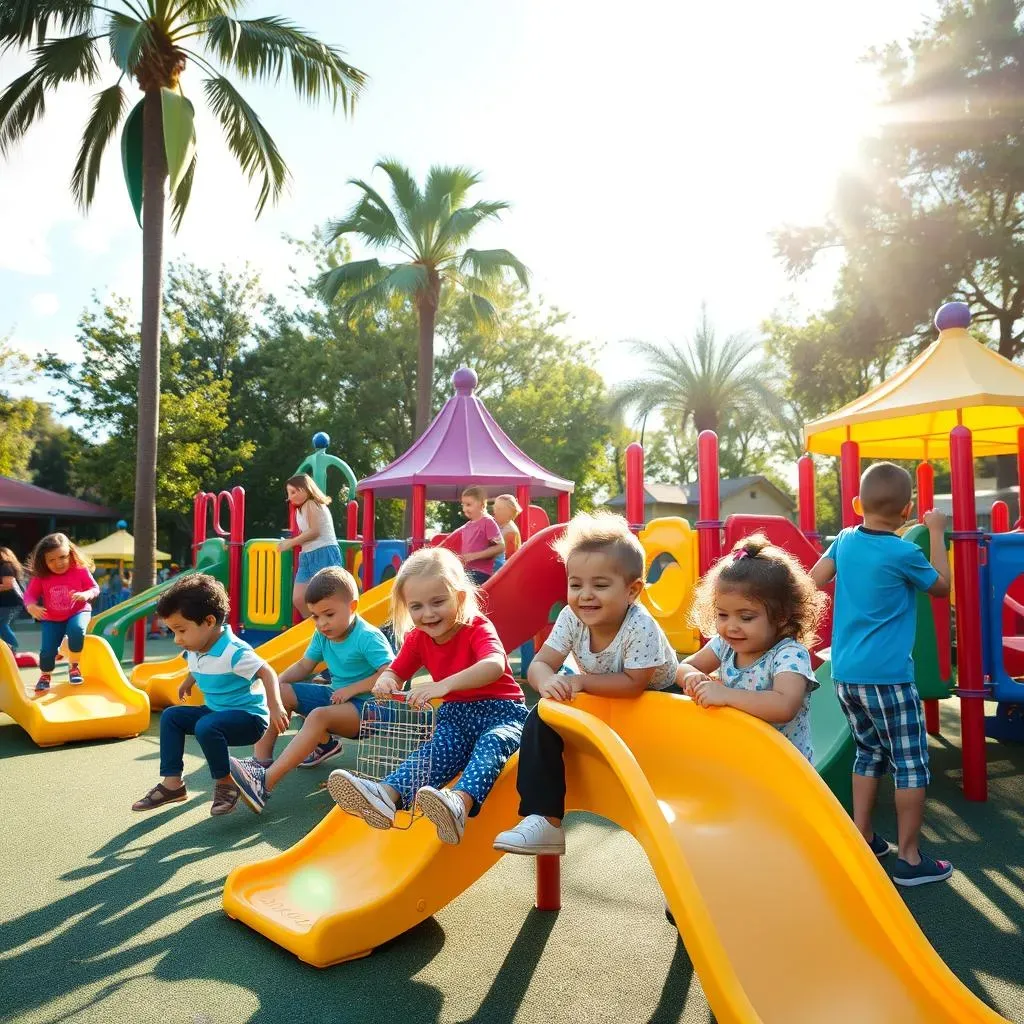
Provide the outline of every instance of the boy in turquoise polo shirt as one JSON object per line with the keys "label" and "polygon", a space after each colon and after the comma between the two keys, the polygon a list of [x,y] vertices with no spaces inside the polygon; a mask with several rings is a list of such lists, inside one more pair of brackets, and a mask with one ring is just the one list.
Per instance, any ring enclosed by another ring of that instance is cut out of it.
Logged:
{"label": "boy in turquoise polo shirt", "polygon": [[[230,759],[230,773],[248,807],[260,814],[272,789],[295,767],[311,767],[342,754],[342,744],[335,734],[352,739],[358,738],[363,704],[372,699],[371,691],[381,671],[394,660],[394,651],[383,633],[357,616],[358,594],[355,579],[342,567],[330,566],[313,575],[304,596],[317,628],[302,658],[280,676],[282,702],[286,710],[306,717],[302,728],[276,760],[271,760],[279,730],[272,723],[255,747],[253,758]],[[303,682],[324,662],[330,671],[331,685]]]}
{"label": "boy in turquoise polo shirt", "polygon": [[919,851],[919,838],[929,777],[927,739],[921,703],[914,681],[913,651],[916,627],[916,591],[942,598],[950,593],[950,571],[944,536],[946,517],[933,509],[923,517],[930,534],[931,564],[919,547],[900,538],[896,532],[907,520],[912,510],[912,482],[909,473],[891,463],[875,463],[863,473],[854,506],[864,525],[842,531],[811,571],[819,588],[835,579],[832,651],[832,673],[838,697],[856,742],[853,781],[854,822],[879,859],[891,852],[890,844],[873,831],[872,818],[880,778],[890,769],[895,777],[899,853],[892,879],[901,886],[915,886],[949,878],[953,869],[948,861],[933,859]]}

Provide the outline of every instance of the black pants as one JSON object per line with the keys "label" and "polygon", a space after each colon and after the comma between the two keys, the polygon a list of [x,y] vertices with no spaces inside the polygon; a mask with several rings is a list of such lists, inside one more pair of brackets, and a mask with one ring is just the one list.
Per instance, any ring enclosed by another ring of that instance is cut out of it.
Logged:
{"label": "black pants", "polygon": [[522,817],[533,814],[560,819],[564,817],[566,785],[563,757],[564,742],[558,733],[541,720],[536,705],[530,712],[523,727],[518,766],[517,789],[520,796],[519,812]]}

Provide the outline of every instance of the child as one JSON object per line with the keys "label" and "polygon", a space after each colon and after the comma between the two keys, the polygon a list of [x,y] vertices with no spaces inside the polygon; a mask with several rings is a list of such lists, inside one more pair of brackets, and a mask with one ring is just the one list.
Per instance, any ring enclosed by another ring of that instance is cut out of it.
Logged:
{"label": "child", "polygon": [[[303,658],[283,672],[279,680],[285,712],[304,715],[305,724],[276,761],[270,761],[279,729],[272,723],[255,748],[252,759],[229,758],[231,775],[249,808],[259,814],[275,786],[295,767],[312,767],[342,754],[342,744],[332,733],[354,739],[358,738],[363,705],[370,699],[370,692],[380,673],[395,657],[385,634],[357,616],[358,594],[355,579],[342,567],[328,567],[317,572],[306,590],[306,599],[317,628]],[[331,674],[330,686],[304,682],[321,662],[326,662]]]}
{"label": "child", "polygon": [[163,780],[131,806],[134,811],[146,811],[188,798],[183,777],[185,735],[195,735],[203,751],[215,782],[211,815],[222,815],[233,811],[239,795],[229,773],[228,747],[255,744],[271,722],[280,729],[287,728],[288,718],[281,704],[276,673],[243,641],[235,637],[226,622],[229,607],[227,594],[221,583],[209,575],[198,574],[177,581],[160,597],[156,612],[173,632],[175,643],[184,649],[189,672],[179,689],[179,696],[183,701],[198,682],[206,702],[199,706],[176,706],[165,709],[160,715],[160,770]]}
{"label": "child", "polygon": [[[644,587],[644,550],[621,516],[606,514],[575,516],[555,548],[567,567],[567,607],[561,611],[549,637],[529,667],[528,680],[541,696],[560,701],[571,700],[579,691],[610,697],[632,697],[648,689],[664,689],[673,683],[678,662],[667,639],[647,610],[637,602]],[[516,854],[564,854],[565,772],[562,758],[563,742],[558,733],[545,724],[534,707],[524,727],[517,782],[522,820],[517,826],[496,836],[494,849]],[[574,657],[582,674],[566,675],[558,673],[570,652]]]}
{"label": "child", "polygon": [[[467,815],[475,816],[509,757],[518,749],[527,713],[520,686],[513,677],[505,651],[491,622],[479,613],[476,590],[454,554],[440,547],[417,550],[399,569],[392,593],[392,621],[401,649],[393,664],[380,675],[373,692],[380,698],[397,691],[423,666],[434,680],[409,690],[408,705],[422,709],[431,701],[441,697],[434,736],[380,782],[368,781],[342,769],[330,773],[328,792],[343,810],[360,816],[374,828],[391,828],[397,809],[411,807],[414,785],[423,774],[423,761],[430,757],[428,785],[420,786],[415,799],[426,817],[435,825],[441,841],[454,846],[462,840]],[[449,790],[436,788],[461,772],[459,782]]]}
{"label": "child", "polygon": [[288,499],[295,508],[299,535],[278,542],[278,550],[282,552],[301,546],[298,566],[293,585],[293,605],[301,617],[309,617],[305,597],[306,588],[316,571],[329,566],[343,566],[343,561],[336,537],[333,521],[328,507],[332,501],[307,474],[299,474],[286,480],[286,491]]}
{"label": "child", "polygon": [[898,832],[898,856],[892,879],[901,886],[915,886],[950,878],[952,864],[922,854],[918,844],[929,777],[927,739],[912,658],[916,627],[916,590],[942,598],[950,593],[950,572],[945,543],[945,515],[931,510],[923,517],[930,534],[930,565],[920,548],[896,536],[912,509],[912,483],[908,472],[890,463],[875,463],[863,473],[854,507],[863,518],[863,526],[842,531],[811,571],[819,587],[835,579],[832,673],[838,695],[858,748],[853,769],[854,821],[879,859],[891,852],[890,844],[873,831],[872,818],[880,777],[890,768],[895,777]]}
{"label": "child", "polygon": [[7,643],[15,654],[18,650],[18,641],[11,624],[23,608],[21,583],[24,571],[18,559],[10,548],[0,546],[0,639]]}
{"label": "child", "polygon": [[[757,534],[738,541],[731,554],[718,561],[702,579],[695,593],[691,621],[703,635],[712,638],[702,649],[684,660],[676,676],[678,685],[701,707],[730,706],[772,724],[809,760],[813,760],[809,713],[809,695],[819,685],[813,673],[808,647],[814,643],[825,600],[806,571],[786,551],[769,543],[763,535]],[[709,677],[717,669],[719,681]]]}
{"label": "child", "polygon": [[63,533],[53,533],[39,541],[30,558],[31,579],[26,589],[24,598],[26,609],[33,618],[41,622],[40,676],[35,687],[37,694],[49,689],[58,651],[63,640],[67,636],[69,657],[69,681],[73,686],[84,683],[78,663],[91,610],[91,603],[99,594],[99,588],[91,573],[93,565]]}
{"label": "child", "polygon": [[486,511],[486,492],[482,487],[471,486],[464,489],[461,496],[462,514],[470,521],[452,533],[451,537],[459,537],[461,541],[461,550],[458,556],[465,566],[466,574],[475,585],[481,585],[493,574],[495,557],[505,552],[505,543],[500,526]]}
{"label": "child", "polygon": [[522,507],[514,496],[510,494],[500,494],[493,501],[493,517],[498,524],[504,541],[504,552],[495,559],[494,568],[496,572],[523,544],[520,531],[514,520],[522,511]]}

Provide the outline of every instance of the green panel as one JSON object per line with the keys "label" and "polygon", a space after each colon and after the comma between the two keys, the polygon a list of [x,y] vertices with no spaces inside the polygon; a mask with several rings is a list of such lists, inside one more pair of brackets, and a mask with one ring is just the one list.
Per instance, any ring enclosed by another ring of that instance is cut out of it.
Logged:
{"label": "green panel", "polygon": [[123,169],[127,188],[136,218],[140,228],[143,199],[143,105],[146,100],[142,99],[133,109],[126,120],[122,133],[121,148]]}
{"label": "green panel", "polygon": [[188,171],[194,157],[196,140],[194,125],[194,109],[191,101],[171,89],[163,88],[161,92],[161,100],[164,142],[169,178],[169,193],[173,195]]}
{"label": "green panel", "polygon": [[814,767],[833,793],[848,811],[852,811],[852,769],[855,745],[847,720],[836,695],[831,673],[831,662],[825,659],[815,673],[820,686],[811,696],[810,705],[812,742],[814,749]]}
{"label": "green panel", "polygon": [[[916,635],[913,653],[916,686],[922,699],[944,699],[951,695],[952,678],[943,679],[940,672],[932,599],[928,594],[918,592],[916,599]],[[920,524],[912,527],[903,535],[903,539],[920,547],[926,558],[930,560],[930,535],[927,528]]]}

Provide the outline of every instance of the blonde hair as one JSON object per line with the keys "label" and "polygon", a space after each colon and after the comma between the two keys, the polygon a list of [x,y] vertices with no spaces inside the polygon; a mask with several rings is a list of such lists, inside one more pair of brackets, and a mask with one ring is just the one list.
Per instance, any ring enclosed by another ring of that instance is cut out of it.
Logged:
{"label": "blonde hair", "polygon": [[574,554],[603,552],[609,556],[627,583],[645,579],[645,554],[642,546],[622,516],[603,511],[595,513],[577,513],[568,524],[566,531],[552,546],[565,564]]}
{"label": "blonde hair", "polygon": [[405,585],[413,578],[428,579],[433,578],[442,580],[453,598],[460,594],[464,596],[455,621],[464,625],[480,614],[479,594],[476,587],[466,574],[464,567],[455,554],[449,550],[441,547],[426,547],[419,550],[409,557],[399,568],[391,594],[391,623],[397,645],[401,644],[405,636],[414,628],[405,595]]}
{"label": "blonde hair", "polygon": [[494,504],[500,501],[507,503],[514,511],[514,516],[519,516],[523,511],[522,507],[514,495],[510,494],[500,494],[493,499]]}
{"label": "blonde hair", "polygon": [[469,496],[481,502],[486,506],[487,498],[486,490],[482,487],[477,485],[472,485],[463,489],[461,493],[461,497]]}
{"label": "blonde hair", "polygon": [[689,621],[706,637],[717,635],[717,618],[716,595],[720,590],[739,590],[764,606],[769,621],[777,630],[778,638],[790,638],[810,648],[819,640],[817,633],[825,608],[826,597],[816,586],[812,578],[789,552],[773,544],[762,534],[754,534],[738,541],[730,554],[719,560],[700,581],[695,591]]}
{"label": "blonde hair", "polygon": [[304,473],[292,476],[286,482],[285,486],[292,486],[293,488],[305,490],[308,496],[308,500],[312,500],[321,505],[327,505],[331,504],[332,499],[323,492],[309,475]]}

